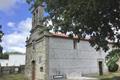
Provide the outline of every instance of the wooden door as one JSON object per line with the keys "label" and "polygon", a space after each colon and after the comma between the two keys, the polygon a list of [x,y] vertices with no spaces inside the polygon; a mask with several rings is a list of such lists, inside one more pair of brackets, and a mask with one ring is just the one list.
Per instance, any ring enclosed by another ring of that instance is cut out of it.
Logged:
{"label": "wooden door", "polygon": [[103,75],[103,65],[102,61],[99,61],[98,65],[99,63],[99,75]]}
{"label": "wooden door", "polygon": [[32,61],[32,80],[35,80],[35,61]]}

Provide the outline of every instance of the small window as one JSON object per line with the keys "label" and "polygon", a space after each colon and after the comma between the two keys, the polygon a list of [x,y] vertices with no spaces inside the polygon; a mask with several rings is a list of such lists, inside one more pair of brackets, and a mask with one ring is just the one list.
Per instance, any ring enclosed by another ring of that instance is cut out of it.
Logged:
{"label": "small window", "polygon": [[33,13],[33,16],[35,16],[35,13]]}
{"label": "small window", "polygon": [[73,48],[76,49],[77,47],[77,41],[75,40],[73,40]]}
{"label": "small window", "polygon": [[36,9],[36,13],[38,14],[38,9]]}
{"label": "small window", "polygon": [[32,43],[33,49],[35,49],[35,40],[33,40]]}
{"label": "small window", "polygon": [[43,72],[43,67],[40,67],[40,72]]}
{"label": "small window", "polygon": [[34,25],[35,23],[35,13],[33,13],[33,18],[32,19]]}

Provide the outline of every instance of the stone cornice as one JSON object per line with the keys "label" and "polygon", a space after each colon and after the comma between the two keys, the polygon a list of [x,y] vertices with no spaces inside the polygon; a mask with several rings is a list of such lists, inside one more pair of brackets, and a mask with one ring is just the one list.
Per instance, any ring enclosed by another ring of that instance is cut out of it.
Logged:
{"label": "stone cornice", "polygon": [[[37,43],[45,37],[44,34],[43,36],[35,40],[36,44]],[[31,43],[27,43],[26,46],[27,47],[32,45],[32,41]]]}
{"label": "stone cornice", "polygon": [[44,26],[38,25],[37,26],[33,28],[30,32],[31,34],[35,32],[33,31],[35,31],[39,28],[44,28]]}

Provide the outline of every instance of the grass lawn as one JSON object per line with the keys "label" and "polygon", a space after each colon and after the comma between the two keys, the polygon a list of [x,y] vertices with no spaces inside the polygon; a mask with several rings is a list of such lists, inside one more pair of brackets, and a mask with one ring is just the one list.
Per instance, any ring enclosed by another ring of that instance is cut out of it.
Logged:
{"label": "grass lawn", "polygon": [[[4,75],[0,76],[0,80],[26,80],[24,76],[24,74],[12,74],[10,75]],[[120,77],[120,72],[115,72],[117,73],[109,73],[105,74],[102,76],[93,76],[100,79],[98,80],[114,80],[111,78],[118,76]],[[116,80],[120,80],[120,79],[113,79]]]}
{"label": "grass lawn", "polygon": [[[99,76],[97,77],[101,80],[114,80],[112,78],[116,77],[120,77],[120,72],[116,72],[114,73],[110,73],[104,74],[103,76]],[[114,79],[117,80],[118,80],[118,79]],[[120,79],[119,79],[119,80],[120,80]]]}
{"label": "grass lawn", "polygon": [[0,76],[0,80],[25,80],[24,74],[13,74],[9,75],[4,75]]}

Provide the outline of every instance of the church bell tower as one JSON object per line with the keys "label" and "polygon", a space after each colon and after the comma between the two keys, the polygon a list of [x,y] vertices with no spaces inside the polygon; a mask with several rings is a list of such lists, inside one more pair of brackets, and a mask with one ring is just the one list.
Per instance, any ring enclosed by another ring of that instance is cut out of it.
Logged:
{"label": "church bell tower", "polygon": [[[45,76],[41,76],[44,74],[46,74],[46,64],[42,64],[47,62],[43,61],[44,62],[40,63],[41,59],[46,59],[45,48],[46,50],[45,43],[45,27],[43,26],[44,10],[44,6],[42,5],[40,5],[38,6],[37,7],[33,9],[32,14],[33,14],[32,17],[32,28],[30,32],[31,32],[30,37],[27,39],[26,44],[26,62],[25,73],[28,79],[29,80],[47,80]],[[40,70],[38,73],[37,70]],[[40,67],[37,66],[39,65]],[[41,77],[38,77],[39,76]]]}
{"label": "church bell tower", "polygon": [[34,29],[39,26],[40,26],[44,25],[42,24],[43,20],[44,15],[43,17],[44,13],[44,9],[43,5],[39,5],[38,7],[34,8],[33,12],[31,13],[33,14],[32,19],[32,29]]}
{"label": "church bell tower", "polygon": [[[33,41],[34,41],[41,37],[41,35],[42,37],[44,33],[43,32],[45,28],[43,25],[44,11],[44,6],[43,5],[39,5],[33,9],[32,14],[32,28],[30,32],[31,32],[30,37],[27,41],[27,44],[34,43]],[[43,34],[40,34],[41,33]]]}

